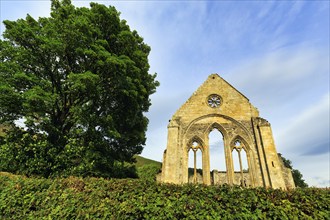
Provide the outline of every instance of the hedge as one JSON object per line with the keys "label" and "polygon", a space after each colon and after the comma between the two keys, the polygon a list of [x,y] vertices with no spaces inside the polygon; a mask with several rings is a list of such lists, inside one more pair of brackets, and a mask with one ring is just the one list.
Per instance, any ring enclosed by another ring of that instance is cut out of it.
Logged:
{"label": "hedge", "polygon": [[7,173],[0,173],[0,219],[266,219],[329,219],[330,213],[330,189],[309,188],[284,191],[278,189],[250,188],[244,189],[237,186],[233,187],[227,186],[209,186],[188,184],[184,185],[159,184],[155,182],[136,179],[120,179],[82,178],[76,177],[49,179],[14,175]]}

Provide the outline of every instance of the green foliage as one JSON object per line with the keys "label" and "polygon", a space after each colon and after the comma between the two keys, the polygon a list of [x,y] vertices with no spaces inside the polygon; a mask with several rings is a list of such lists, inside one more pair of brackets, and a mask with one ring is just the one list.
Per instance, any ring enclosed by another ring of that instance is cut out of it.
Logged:
{"label": "green foliage", "polygon": [[278,153],[278,155],[283,162],[284,166],[288,168],[293,169],[292,164],[292,162],[284,157],[284,156],[281,155],[283,154]]}
{"label": "green foliage", "polygon": [[289,160],[283,157],[282,154],[278,153],[278,155],[283,162],[285,167],[290,168],[292,170],[292,174],[294,182],[296,187],[300,187],[304,188],[308,187],[308,185],[303,178],[303,176],[299,170],[295,169],[293,169],[292,162]]}
{"label": "green foliage", "polygon": [[161,169],[159,165],[153,164],[147,164],[137,168],[137,172],[138,176],[141,180],[155,182],[157,174],[159,174]]}
{"label": "green foliage", "polygon": [[184,185],[158,184],[152,182],[130,179],[114,179],[108,180],[101,178],[85,178],[71,177],[64,179],[27,178],[6,173],[0,173],[0,219],[7,219],[139,219],[327,219],[330,215],[330,189],[306,188],[299,188],[289,191],[259,188],[254,189],[224,186],[209,186],[188,184]]}
{"label": "green foliage", "polygon": [[298,187],[302,187],[303,188],[308,187],[308,185],[303,178],[303,176],[300,171],[296,169],[292,169],[292,173],[295,185]]}
{"label": "green foliage", "polygon": [[161,170],[162,163],[160,162],[149,159],[137,155],[134,157],[136,161],[135,164],[137,171],[138,178],[143,181],[151,182],[155,182],[156,180],[157,174],[159,174]]}
{"label": "green foliage", "polygon": [[6,126],[5,126],[1,124],[0,125],[0,138],[4,137],[6,133],[5,131],[7,130]]}
{"label": "green foliage", "polygon": [[[124,20],[120,20],[119,14],[114,7],[91,3],[89,8],[77,8],[72,5],[70,0],[52,0],[51,17],[43,17],[36,20],[29,15],[24,19],[13,21],[3,21],[6,29],[3,34],[4,40],[0,40],[0,124],[5,123],[9,125],[9,129],[0,141],[0,170],[30,175],[55,176],[63,175],[98,176],[108,177],[121,176],[118,170],[131,173],[124,162],[133,162],[132,156],[141,153],[146,140],[145,133],[149,121],[142,113],[147,112],[151,103],[149,97],[155,90],[159,83],[155,80],[156,75],[149,75],[148,55],[151,49],[136,32],[131,30]],[[24,120],[24,127],[18,127],[15,120]]]}

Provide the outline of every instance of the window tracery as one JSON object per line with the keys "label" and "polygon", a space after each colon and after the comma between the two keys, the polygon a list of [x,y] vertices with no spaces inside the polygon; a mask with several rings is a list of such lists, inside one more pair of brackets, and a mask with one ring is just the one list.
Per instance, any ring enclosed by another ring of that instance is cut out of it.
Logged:
{"label": "window tracery", "polygon": [[192,150],[194,155],[194,168],[193,183],[197,183],[197,152],[199,149],[202,153],[202,147],[200,143],[196,141],[193,141],[189,149],[189,151]]}
{"label": "window tracery", "polygon": [[232,155],[235,149],[236,153],[237,151],[239,163],[240,181],[240,185],[244,187],[246,187],[247,186],[246,179],[244,179],[244,175],[243,173],[244,171],[243,166],[243,162],[242,155],[243,153],[246,157],[246,153],[244,145],[241,141],[242,140],[236,139],[232,147]]}

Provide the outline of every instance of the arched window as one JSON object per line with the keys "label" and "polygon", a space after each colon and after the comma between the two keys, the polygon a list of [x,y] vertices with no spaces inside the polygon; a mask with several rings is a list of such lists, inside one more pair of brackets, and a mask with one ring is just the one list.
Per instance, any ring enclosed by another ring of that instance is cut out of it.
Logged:
{"label": "arched window", "polygon": [[222,133],[216,129],[213,129],[209,134],[209,139],[210,159],[210,170],[226,171],[226,164],[224,146],[224,139]]}
{"label": "arched window", "polygon": [[233,145],[232,148],[232,153],[233,163],[235,174],[235,176],[238,171],[239,173],[239,179],[238,183],[242,186],[247,186],[247,177],[243,174],[249,172],[248,167],[248,163],[245,149],[243,143],[238,139],[239,140],[235,140]]}
{"label": "arched window", "polygon": [[239,157],[239,152],[235,149],[233,149],[232,154],[233,164],[234,172],[240,172],[240,168]]}
{"label": "arched window", "polygon": [[[195,141],[194,141],[189,148],[189,154],[188,152],[189,160],[188,177],[190,181],[188,182],[198,183],[198,176],[202,176],[202,147],[199,142]],[[192,181],[191,179],[192,176]]]}

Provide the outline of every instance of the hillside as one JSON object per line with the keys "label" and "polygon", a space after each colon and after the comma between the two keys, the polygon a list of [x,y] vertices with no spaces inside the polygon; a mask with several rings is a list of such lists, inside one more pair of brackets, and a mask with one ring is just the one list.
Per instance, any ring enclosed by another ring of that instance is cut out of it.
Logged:
{"label": "hillside", "polygon": [[149,159],[139,156],[135,156],[136,161],[135,165],[138,177],[142,180],[146,181],[150,181],[152,182],[156,181],[156,176],[161,170],[162,163],[160,162]]}
{"label": "hillside", "polygon": [[40,178],[32,178],[6,173],[0,173],[0,219],[124,219],[256,219],[327,219],[330,215],[330,190],[312,188],[298,189],[291,191],[285,191],[260,188],[254,189],[243,189],[238,187],[193,185],[189,184],[185,185],[158,184],[153,181],[148,181],[136,179],[121,179],[83,178],[74,177],[50,179]]}
{"label": "hillside", "polygon": [[136,162],[135,164],[137,168],[140,167],[147,165],[154,165],[159,167],[160,169],[162,165],[162,163],[157,161],[142,157],[143,156],[135,156]]}

